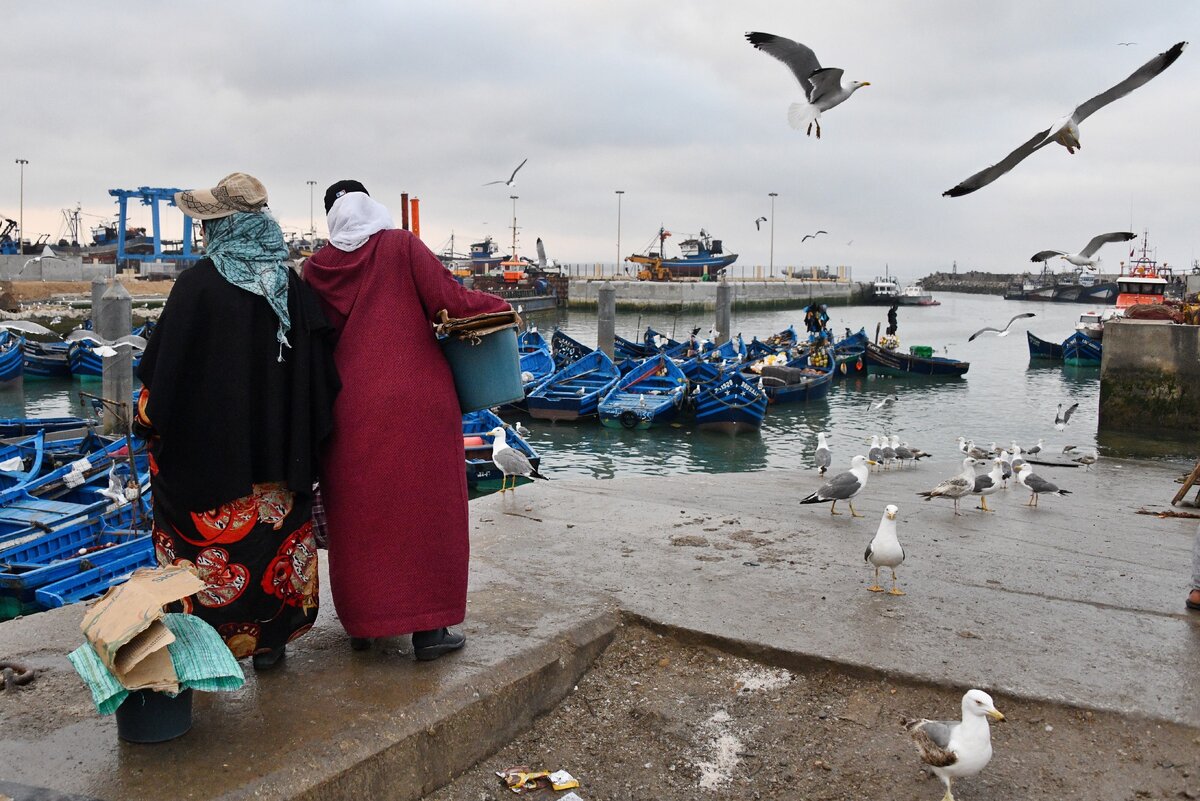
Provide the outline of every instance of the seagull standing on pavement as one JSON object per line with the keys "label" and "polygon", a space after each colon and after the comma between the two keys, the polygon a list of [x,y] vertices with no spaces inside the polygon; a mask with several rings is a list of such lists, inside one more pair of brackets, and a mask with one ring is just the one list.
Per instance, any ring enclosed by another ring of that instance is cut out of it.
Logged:
{"label": "seagull standing on pavement", "polygon": [[826,436],[824,432],[817,432],[818,442],[814,455],[814,460],[820,475],[824,475],[831,463],[831,451],[826,441]]}
{"label": "seagull standing on pavement", "polygon": [[972,494],[979,496],[980,504],[977,508],[986,512],[995,511],[988,508],[986,502],[986,496],[996,493],[1001,489],[1003,478],[1003,460],[995,457],[992,470],[987,474],[975,476]]}
{"label": "seagull standing on pavement", "polygon": [[887,592],[892,595],[904,595],[905,593],[897,587],[895,568],[905,560],[905,553],[898,540],[896,519],[898,512],[898,507],[894,505],[887,505],[876,533],[864,552],[864,561],[874,565],[874,584],[866,589],[873,592],[885,592],[879,584],[879,571],[881,567],[889,568],[892,575],[892,588]]}
{"label": "seagull standing on pavement", "polygon": [[1031,491],[1031,496],[1026,505],[1037,507],[1040,494],[1048,494],[1063,497],[1072,493],[1068,490],[1061,489],[1055,484],[1032,473],[1027,464],[1014,465],[1018,482]]}
{"label": "seagull standing on pavement", "polygon": [[917,493],[927,501],[937,497],[943,497],[952,498],[954,505],[954,514],[957,516],[961,514],[958,509],[959,499],[971,493],[975,485],[975,479],[974,466],[978,460],[968,456],[962,461],[963,469],[961,473],[942,482],[930,491]]}
{"label": "seagull standing on pavement", "polygon": [[868,458],[857,454],[851,461],[851,469],[835,476],[817,490],[799,502],[803,504],[821,503],[831,501],[831,515],[839,515],[835,510],[837,500],[846,500],[854,517],[862,517],[853,507],[852,498],[857,496],[866,486],[869,474]]}

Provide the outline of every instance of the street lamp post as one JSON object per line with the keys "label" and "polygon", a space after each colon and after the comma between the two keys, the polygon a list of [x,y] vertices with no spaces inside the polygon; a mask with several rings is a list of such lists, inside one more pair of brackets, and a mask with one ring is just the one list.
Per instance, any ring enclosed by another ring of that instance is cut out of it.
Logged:
{"label": "street lamp post", "polygon": [[620,272],[621,264],[621,203],[624,190],[615,190],[618,200],[617,243],[617,257],[614,269],[614,277]]}
{"label": "street lamp post", "polygon": [[774,233],[775,211],[775,199],[778,193],[772,192],[768,194],[771,199],[771,217],[770,221],[771,225],[770,240],[770,259],[769,266],[770,276],[773,280],[774,275],[773,268],[773,255]]}
{"label": "street lamp post", "polygon": [[19,165],[20,173],[20,191],[19,195],[20,199],[19,220],[18,246],[20,255],[24,255],[24,247],[23,243],[25,234],[23,223],[23,174],[25,165],[29,164],[28,160],[19,158],[14,161]]}
{"label": "street lamp post", "polygon": [[310,247],[315,250],[314,193],[316,183],[315,179],[306,181],[310,188]]}

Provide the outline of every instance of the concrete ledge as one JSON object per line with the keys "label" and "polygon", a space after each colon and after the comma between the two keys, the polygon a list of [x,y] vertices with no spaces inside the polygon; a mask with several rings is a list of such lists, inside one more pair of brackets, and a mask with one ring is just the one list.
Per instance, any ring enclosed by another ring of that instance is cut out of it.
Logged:
{"label": "concrete ledge", "polygon": [[[663,282],[576,279],[571,282],[568,306],[574,308],[598,308],[598,288],[607,285],[616,288],[616,307],[623,310],[713,310],[716,306],[717,281],[685,281]],[[859,285],[845,282],[782,279],[773,281],[728,281],[727,285],[733,288],[733,308],[801,308],[814,301],[830,304],[848,304],[854,299]]]}
{"label": "concrete ledge", "polygon": [[1100,428],[1106,430],[1173,430],[1194,434],[1200,427],[1200,327],[1178,325],[1165,322],[1132,320],[1126,321],[1115,320],[1105,325],[1099,405]]}

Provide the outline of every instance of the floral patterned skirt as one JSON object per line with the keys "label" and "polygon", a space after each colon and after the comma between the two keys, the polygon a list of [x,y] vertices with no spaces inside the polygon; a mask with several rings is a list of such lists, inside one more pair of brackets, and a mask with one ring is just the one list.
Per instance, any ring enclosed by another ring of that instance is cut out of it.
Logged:
{"label": "floral patterned skirt", "polygon": [[217,629],[236,658],[242,658],[282,646],[312,628],[318,613],[318,587],[317,552],[312,523],[312,495],[291,493],[282,483],[255,484],[252,493],[209,511],[198,512],[177,508],[161,482],[152,481],[154,508],[154,545],[159,565],[184,565],[194,569],[208,585],[204,590],[179,602],[176,610],[196,615]]}

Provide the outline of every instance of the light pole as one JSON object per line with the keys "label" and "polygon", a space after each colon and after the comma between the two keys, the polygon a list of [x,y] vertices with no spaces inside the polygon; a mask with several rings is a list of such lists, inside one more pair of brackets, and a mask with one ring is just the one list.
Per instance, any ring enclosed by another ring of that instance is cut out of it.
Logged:
{"label": "light pole", "polygon": [[20,255],[24,254],[24,247],[23,242],[24,238],[23,215],[23,178],[24,166],[28,164],[28,160],[18,158],[14,162],[19,165],[20,173],[20,199],[18,245]]}
{"label": "light pole", "polygon": [[620,272],[621,266],[621,247],[620,243],[621,237],[621,203],[624,190],[615,190],[618,200],[617,243],[617,257],[614,269],[614,277]]}
{"label": "light pole", "polygon": [[771,225],[770,242],[770,276],[773,280],[773,251],[775,211],[775,199],[778,193],[772,192],[768,194],[771,199],[771,217],[770,221]]}
{"label": "light pole", "polygon": [[306,181],[310,188],[310,247],[315,250],[315,238],[314,205],[314,192],[316,181],[313,180]]}
{"label": "light pole", "polygon": [[519,260],[517,254],[517,227],[516,202],[520,196],[510,196],[510,198],[513,202],[512,243],[512,254],[510,258],[512,262],[518,262]]}

